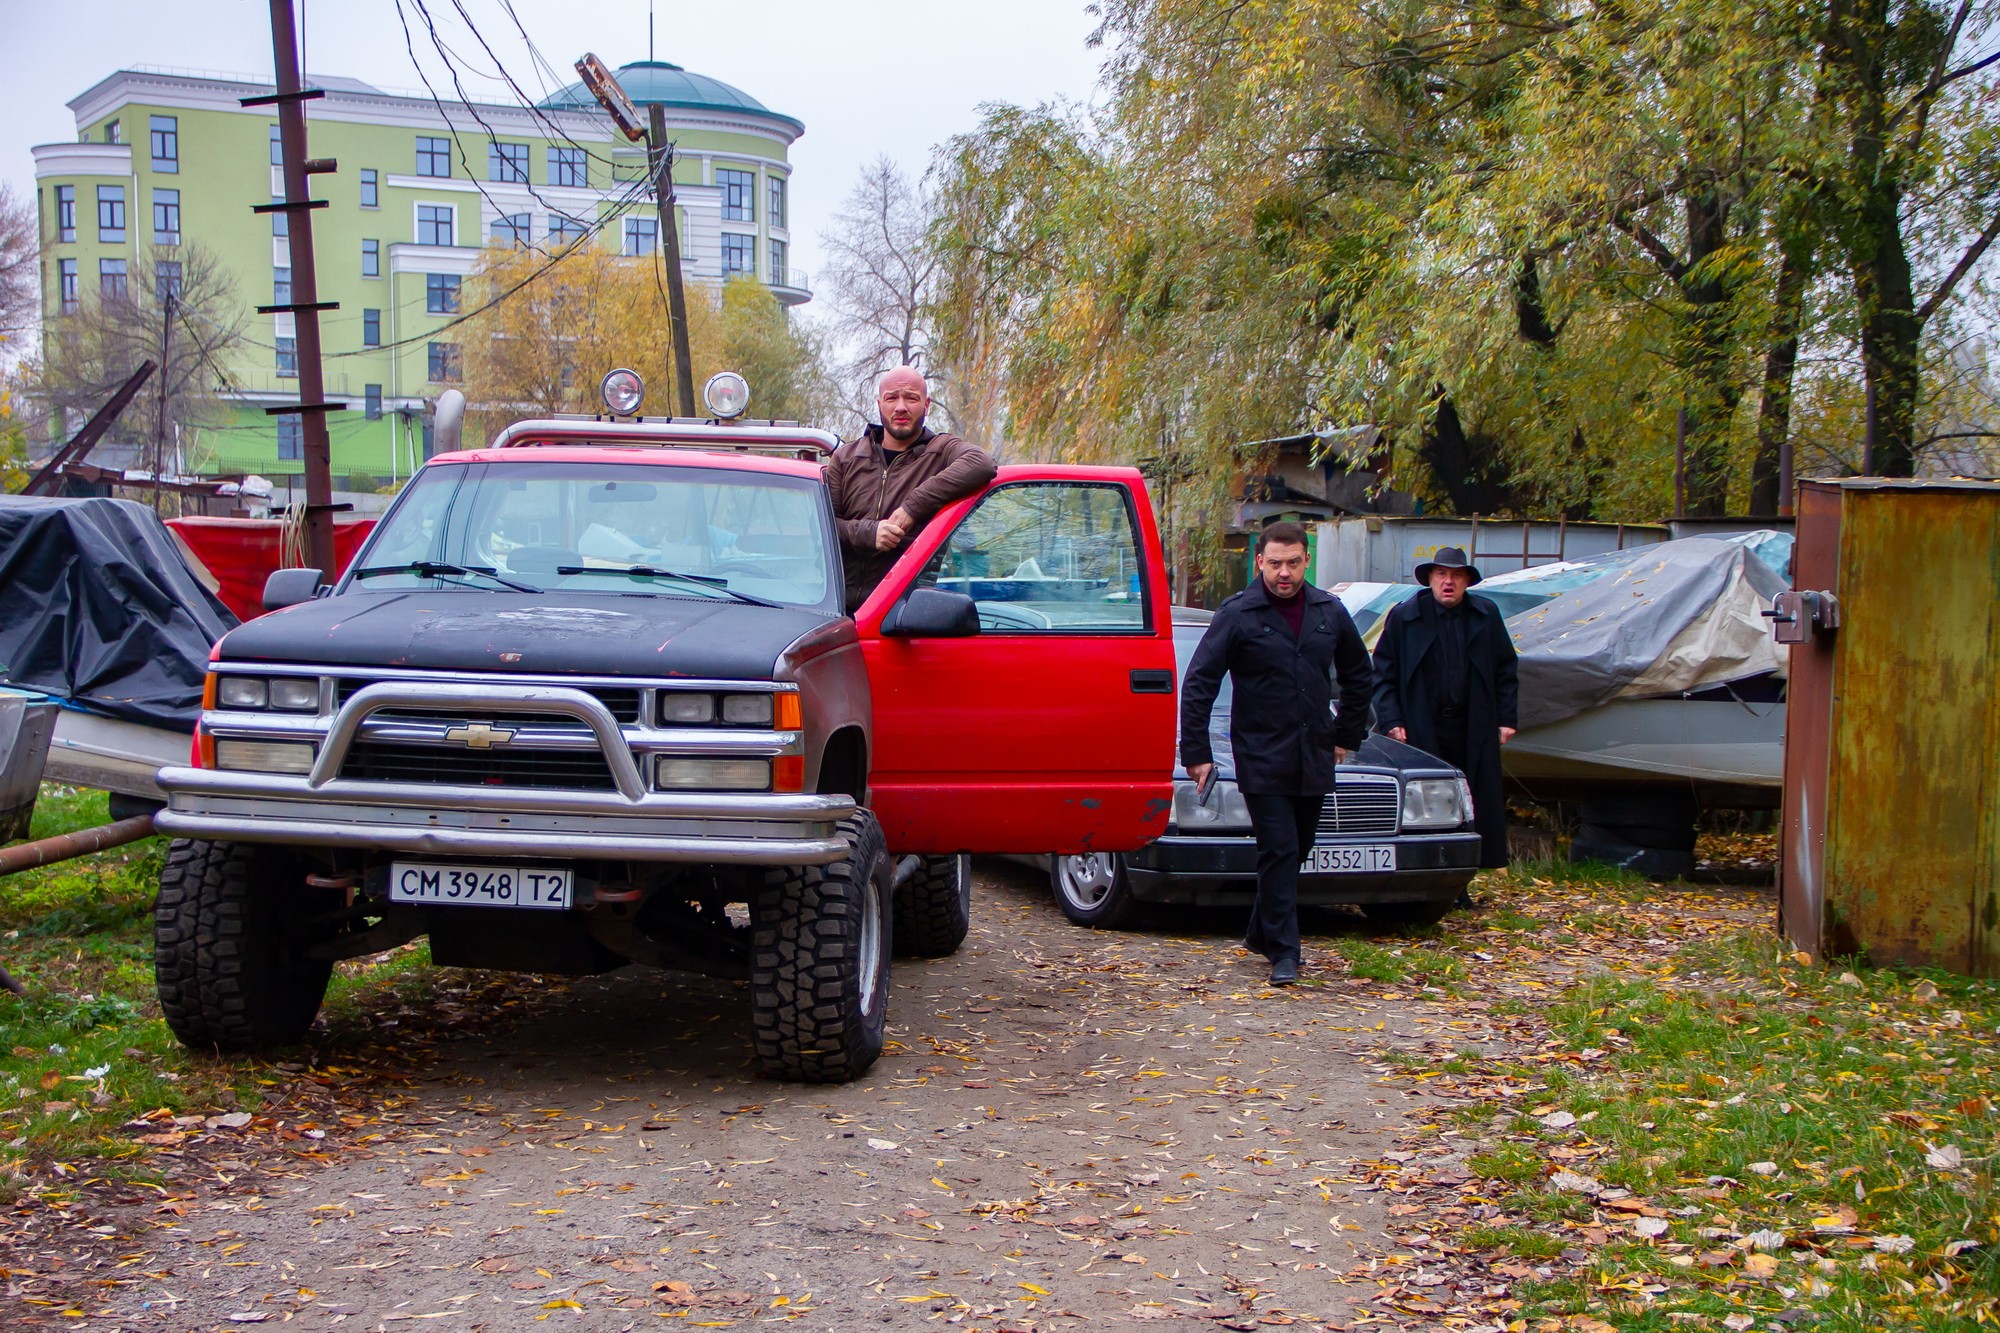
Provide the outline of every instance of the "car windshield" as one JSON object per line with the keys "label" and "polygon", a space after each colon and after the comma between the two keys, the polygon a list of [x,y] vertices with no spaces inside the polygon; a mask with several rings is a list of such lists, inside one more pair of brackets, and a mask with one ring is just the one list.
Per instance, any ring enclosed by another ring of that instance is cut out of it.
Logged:
{"label": "car windshield", "polygon": [[809,478],[674,465],[526,461],[428,467],[419,473],[368,542],[346,584],[375,590],[406,588],[653,595],[817,606],[828,602],[834,583],[821,491]]}

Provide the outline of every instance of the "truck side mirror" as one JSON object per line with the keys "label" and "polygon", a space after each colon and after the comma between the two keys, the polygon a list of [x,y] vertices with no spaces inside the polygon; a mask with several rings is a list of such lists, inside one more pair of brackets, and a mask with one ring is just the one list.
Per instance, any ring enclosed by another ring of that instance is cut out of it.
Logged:
{"label": "truck side mirror", "polygon": [[881,631],[885,636],[908,637],[969,637],[978,635],[980,630],[978,611],[973,599],[966,594],[931,588],[917,588],[894,606],[884,618]]}
{"label": "truck side mirror", "polygon": [[272,572],[267,579],[262,596],[263,610],[273,611],[310,601],[317,595],[321,586],[319,569],[314,568],[282,568]]}

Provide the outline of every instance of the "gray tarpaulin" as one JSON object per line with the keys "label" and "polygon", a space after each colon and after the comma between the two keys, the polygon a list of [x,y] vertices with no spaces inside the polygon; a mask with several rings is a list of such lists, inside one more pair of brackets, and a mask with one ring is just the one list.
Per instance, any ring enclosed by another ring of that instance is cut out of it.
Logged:
{"label": "gray tarpaulin", "polygon": [[1772,641],[1769,624],[1760,614],[1788,584],[1741,542],[1711,538],[1688,538],[1578,561],[1578,568],[1596,567],[1602,574],[1536,607],[1513,615],[1507,623],[1520,656],[1520,726],[1526,728],[1552,723],[1621,697],[1659,697],[1785,671],[1784,649]]}

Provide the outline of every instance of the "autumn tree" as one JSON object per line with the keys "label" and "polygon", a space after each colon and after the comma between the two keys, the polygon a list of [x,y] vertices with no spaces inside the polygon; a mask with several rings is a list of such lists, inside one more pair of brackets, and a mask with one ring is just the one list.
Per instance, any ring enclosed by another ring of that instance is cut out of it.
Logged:
{"label": "autumn tree", "polygon": [[0,182],[0,365],[20,359],[29,346],[39,318],[39,297],[37,223],[32,203],[18,198],[8,186]]}

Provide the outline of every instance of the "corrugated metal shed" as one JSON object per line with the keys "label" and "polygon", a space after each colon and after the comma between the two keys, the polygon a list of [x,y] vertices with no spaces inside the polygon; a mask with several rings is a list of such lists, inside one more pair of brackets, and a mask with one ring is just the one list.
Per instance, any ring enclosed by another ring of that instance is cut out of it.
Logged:
{"label": "corrugated metal shed", "polygon": [[1930,965],[1976,976],[2000,976],[2000,484],[1967,481],[1856,479],[1801,484],[1793,588],[1829,592],[1837,599],[1837,624],[1814,627],[1791,655],[1781,868],[1781,927],[1796,944],[1818,956],[1862,955],[1873,964]]}

